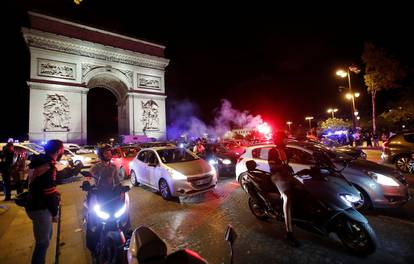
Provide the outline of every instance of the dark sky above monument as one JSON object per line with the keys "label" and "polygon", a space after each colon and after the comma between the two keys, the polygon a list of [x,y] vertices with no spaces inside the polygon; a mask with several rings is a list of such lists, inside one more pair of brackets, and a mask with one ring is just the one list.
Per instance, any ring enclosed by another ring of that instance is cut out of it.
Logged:
{"label": "dark sky above monument", "polygon": [[[378,0],[369,6],[350,1],[321,5],[292,2],[289,6],[264,3],[269,1],[249,1],[244,4],[240,1],[231,4],[215,3],[211,1],[178,5],[175,1],[108,1],[84,0],[77,6],[70,0],[35,0],[20,2],[23,8],[150,41],[166,45],[165,55],[171,61],[166,71],[166,84],[168,101],[188,99],[199,107],[201,118],[207,121],[212,119],[214,108],[219,106],[222,98],[228,99],[235,108],[262,115],[265,119],[283,123],[287,120],[305,123],[305,114],[321,118],[327,117],[326,108],[334,106],[340,109],[338,116],[347,116],[350,112],[349,103],[339,91],[337,86],[347,86],[346,82],[335,77],[335,70],[353,64],[363,66],[360,58],[365,40],[373,41],[410,64],[414,56],[412,34],[412,19],[407,6],[382,5]],[[366,93],[362,74],[352,76],[353,88],[363,93],[358,102],[360,111],[370,115],[370,98]],[[380,96],[379,107],[385,107],[385,99]]]}

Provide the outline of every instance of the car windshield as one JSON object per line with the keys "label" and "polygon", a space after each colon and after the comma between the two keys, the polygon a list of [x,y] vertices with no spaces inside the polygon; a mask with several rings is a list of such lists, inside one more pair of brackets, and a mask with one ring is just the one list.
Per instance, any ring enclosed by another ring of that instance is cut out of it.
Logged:
{"label": "car windshield", "polygon": [[315,146],[309,147],[314,151],[320,151],[324,153],[326,155],[332,160],[338,161],[347,160],[351,160],[352,158],[352,157],[346,154],[333,150],[328,149],[328,148],[323,145],[317,144],[313,145]]}
{"label": "car windshield", "polygon": [[27,143],[23,145],[28,146],[26,147],[30,148],[40,153],[43,153],[44,152],[44,148],[42,146],[32,143]]}
{"label": "car windshield", "polygon": [[182,148],[176,148],[174,149],[166,149],[158,150],[157,152],[160,157],[161,161],[164,163],[173,163],[184,162],[193,161],[198,159],[199,158],[192,154],[188,151]]}

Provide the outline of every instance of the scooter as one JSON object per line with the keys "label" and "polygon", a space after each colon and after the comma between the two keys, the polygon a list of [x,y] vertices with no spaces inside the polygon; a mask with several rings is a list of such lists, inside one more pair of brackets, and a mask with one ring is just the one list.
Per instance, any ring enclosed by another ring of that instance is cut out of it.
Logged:
{"label": "scooter", "polygon": [[[81,187],[83,191],[88,192],[84,206],[86,229],[86,243],[88,248],[91,252],[96,263],[107,263],[113,264],[126,262],[126,257],[124,248],[131,233],[130,227],[129,206],[129,195],[128,197],[129,186],[119,186],[109,190],[102,190],[90,184],[89,181],[84,181]],[[90,176],[88,172],[80,172],[85,176]]]}
{"label": "scooter", "polygon": [[[324,162],[322,163],[317,163],[310,169],[306,169],[294,174],[292,186],[292,222],[296,225],[322,235],[328,235],[332,232],[337,234],[343,245],[353,253],[359,255],[368,255],[375,252],[377,245],[377,239],[375,234],[367,219],[352,206],[360,200],[360,194],[356,188],[351,185],[336,168]],[[266,177],[271,177],[269,173],[257,170],[247,171],[242,184],[249,196],[248,203],[252,214],[261,220],[265,221],[271,218],[275,218],[284,222],[283,209],[283,201],[276,187],[271,193],[264,190],[264,186],[260,186],[261,180]]]}
{"label": "scooter", "polygon": [[[135,229],[128,244],[127,259],[127,264],[206,264],[207,262],[197,253],[189,249],[182,249],[167,255],[167,247],[165,243],[153,230],[146,226],[142,225]],[[225,240],[229,243],[230,251],[230,263],[233,264],[233,245],[237,235],[231,224],[227,228],[225,235]]]}

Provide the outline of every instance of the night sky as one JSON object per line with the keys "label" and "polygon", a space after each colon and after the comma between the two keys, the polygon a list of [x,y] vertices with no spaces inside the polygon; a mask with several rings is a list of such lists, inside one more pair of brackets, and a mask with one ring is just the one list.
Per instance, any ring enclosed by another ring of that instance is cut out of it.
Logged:
{"label": "night sky", "polygon": [[[71,0],[45,0],[41,1],[21,1],[21,7],[115,32],[166,45],[165,56],[172,61],[166,70],[166,88],[169,101],[188,99],[198,105],[201,118],[207,122],[213,118],[213,110],[220,105],[220,99],[225,98],[232,102],[235,108],[259,114],[272,123],[283,123],[287,120],[305,124],[304,115],[312,115],[316,118],[326,118],[326,108],[334,106],[340,109],[338,116],[348,117],[350,110],[349,103],[337,88],[348,84],[335,77],[335,70],[353,63],[362,67],[361,56],[364,41],[369,40],[385,48],[411,67],[414,56],[412,34],[413,20],[408,12],[412,9],[405,6],[381,5],[378,0],[375,5],[363,6],[356,2],[347,1],[338,6],[321,6],[291,2],[290,6],[264,4],[259,1],[241,2],[225,5],[212,2],[191,2],[191,5],[173,6],[170,0],[168,5],[160,1],[100,1],[84,0],[78,7]],[[363,74],[352,76],[353,89],[363,92],[356,105],[364,115],[370,115],[370,100],[363,82]],[[389,93],[379,94],[379,110],[384,110]]]}

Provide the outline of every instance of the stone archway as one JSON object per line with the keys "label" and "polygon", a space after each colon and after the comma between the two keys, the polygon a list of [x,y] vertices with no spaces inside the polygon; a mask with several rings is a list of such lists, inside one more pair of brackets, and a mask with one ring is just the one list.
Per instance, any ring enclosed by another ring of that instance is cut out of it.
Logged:
{"label": "stone archway", "polygon": [[163,57],[164,46],[97,29],[51,17],[29,12],[32,28],[22,30],[31,52],[31,69],[29,85],[30,89],[29,140],[38,142],[54,138],[65,142],[86,143],[87,137],[87,94],[90,88],[101,87],[109,90],[116,96],[118,111],[118,121],[119,135],[144,135],[156,138],[166,137],[165,91],[164,78],[165,68],[170,62]]}

